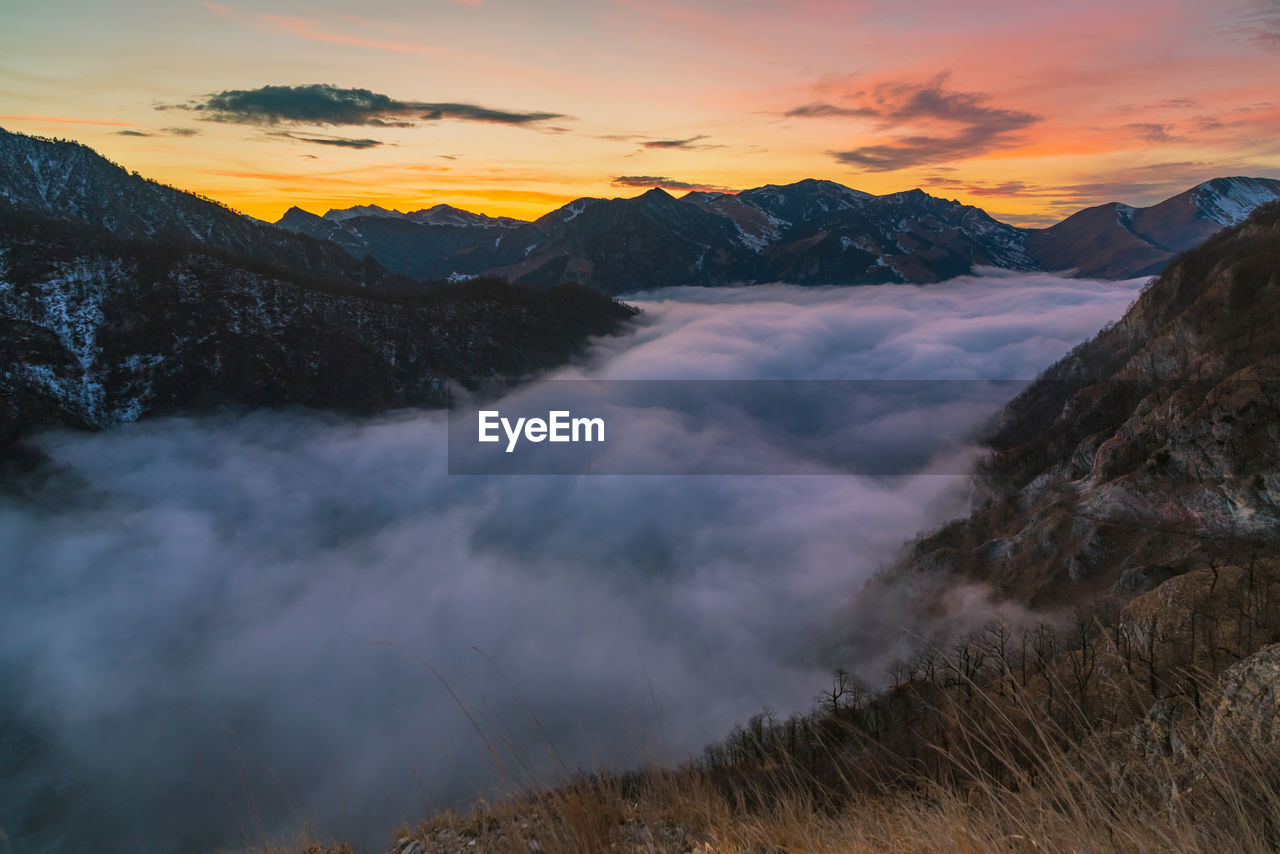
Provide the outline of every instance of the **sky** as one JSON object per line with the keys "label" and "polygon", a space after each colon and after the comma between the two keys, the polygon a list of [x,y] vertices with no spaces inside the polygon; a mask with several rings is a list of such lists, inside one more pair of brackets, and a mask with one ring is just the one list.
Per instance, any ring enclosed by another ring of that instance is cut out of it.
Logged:
{"label": "sky", "polygon": [[0,38],[0,128],[84,142],[124,167],[272,221],[293,204],[314,212],[369,203],[408,211],[443,203],[490,214],[534,218],[581,196],[630,197],[658,184],[677,194],[696,188],[736,190],[816,176],[877,194],[916,188],[974,204],[1015,225],[1049,224],[1090,203],[1151,204],[1216,175],[1280,176],[1280,0],[1083,0],[1073,3],[1030,3],[1023,0],[908,0],[898,3],[748,0],[540,0],[224,0],[5,0]]}

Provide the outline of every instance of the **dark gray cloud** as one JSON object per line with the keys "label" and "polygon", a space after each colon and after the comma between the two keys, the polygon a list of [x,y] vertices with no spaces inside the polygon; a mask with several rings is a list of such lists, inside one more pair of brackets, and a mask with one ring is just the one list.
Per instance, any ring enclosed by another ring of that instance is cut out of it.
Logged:
{"label": "dark gray cloud", "polygon": [[[20,771],[0,773],[0,798],[13,850],[42,850],[39,841],[15,836],[22,813],[57,816],[44,832],[72,850],[92,850],[106,838],[118,850],[158,852],[265,847],[263,836],[301,826],[381,851],[396,824],[420,817],[425,806],[457,802],[530,777],[497,769],[460,709],[418,659],[434,668],[516,764],[547,776],[585,766],[681,758],[768,703],[784,714],[805,708],[833,662],[879,676],[877,649],[847,649],[838,663],[817,652],[848,597],[913,534],[962,511],[968,491],[964,477],[464,477],[446,473],[444,420],[440,413],[406,412],[368,420],[282,412],[155,420],[93,435],[54,433],[39,440],[63,472],[24,498],[0,492],[0,728],[27,749]],[[1122,312],[1141,284],[1004,275],[920,287],[668,289],[641,296],[645,321],[629,336],[597,341],[584,366],[559,372],[557,379],[1027,378]],[[649,401],[633,413],[648,420],[648,454],[715,453],[718,443],[674,401]],[[970,427],[988,413],[922,398],[862,428],[912,437]],[[786,464],[794,449],[757,440],[750,452]],[[546,383],[516,393],[556,403]]]}
{"label": "dark gray cloud", "polygon": [[312,136],[297,134],[289,132],[271,132],[266,135],[277,138],[283,138],[298,142],[356,149],[368,149],[384,145],[383,141],[367,138],[351,138],[335,136]]}
{"label": "dark gray cloud", "polygon": [[596,138],[613,141],[635,143],[642,147],[635,153],[641,153],[646,150],[666,150],[670,149],[699,150],[722,149],[724,145],[705,143],[701,141],[711,138],[707,134],[701,134],[686,138],[652,138],[640,135],[628,134],[605,134],[596,136]]}
{"label": "dark gray cloud", "polygon": [[845,93],[854,106],[842,107],[824,103],[804,105],[789,111],[784,115],[795,117],[854,116],[876,120],[886,133],[901,127],[921,124],[945,126],[946,132],[901,135],[886,142],[827,152],[840,162],[867,171],[891,171],[977,155],[1011,143],[1016,132],[1040,120],[1039,116],[1027,112],[991,107],[985,94],[947,89],[948,73],[942,73],[923,83],[893,81]]}
{"label": "dark gray cloud", "polygon": [[707,135],[697,135],[683,139],[658,139],[643,141],[642,146],[646,149],[684,149],[695,150],[722,147],[713,145],[699,144],[700,141],[709,138]]}
{"label": "dark gray cloud", "polygon": [[343,88],[325,84],[311,84],[302,86],[270,85],[248,90],[226,90],[186,104],[162,105],[156,109],[185,110],[199,113],[204,120],[240,124],[267,126],[286,124],[326,126],[410,127],[423,122],[446,120],[470,121],[518,126],[535,126],[547,120],[567,118],[563,114],[543,111],[524,112],[495,109],[466,103],[411,101],[401,100],[363,88]]}
{"label": "dark gray cloud", "polygon": [[682,181],[662,176],[617,176],[610,179],[613,187],[635,187],[660,188],[668,190],[693,191],[713,191],[722,192],[731,189],[720,185]]}
{"label": "dark gray cloud", "polygon": [[142,131],[130,129],[123,130],[115,132],[119,135],[138,137],[160,137],[164,136],[187,137],[198,135],[201,130],[192,128],[170,127],[172,128],[164,128],[157,131]]}

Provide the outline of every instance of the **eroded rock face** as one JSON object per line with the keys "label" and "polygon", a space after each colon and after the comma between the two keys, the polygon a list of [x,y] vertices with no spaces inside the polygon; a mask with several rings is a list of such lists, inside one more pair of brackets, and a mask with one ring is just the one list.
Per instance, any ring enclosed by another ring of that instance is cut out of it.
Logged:
{"label": "eroded rock face", "polygon": [[1140,776],[1157,784],[1153,796],[1166,803],[1176,802],[1198,820],[1215,821],[1223,809],[1231,809],[1215,794],[1219,790],[1248,792],[1280,762],[1280,644],[1270,644],[1231,667],[1214,683],[1205,681],[1206,692],[1216,690],[1216,696],[1205,696],[1199,709],[1187,695],[1157,700],[1131,731],[1128,756],[1117,761],[1116,772],[1122,779],[1133,762],[1145,764],[1148,772]]}
{"label": "eroded rock face", "polygon": [[1222,696],[1214,711],[1207,735],[1209,741],[1243,743],[1272,750],[1280,749],[1280,644],[1271,644],[1230,668],[1221,676]]}
{"label": "eroded rock face", "polygon": [[979,501],[971,516],[916,542],[904,559],[887,574],[888,583],[914,573],[935,574],[941,562],[955,575],[990,585],[997,596],[1045,610],[1108,596],[1131,597],[1174,574],[1280,552],[1280,351],[1280,210],[1272,207],[1181,257],[1143,293],[1123,319],[1061,360],[1007,408],[991,437],[994,452],[980,470]]}

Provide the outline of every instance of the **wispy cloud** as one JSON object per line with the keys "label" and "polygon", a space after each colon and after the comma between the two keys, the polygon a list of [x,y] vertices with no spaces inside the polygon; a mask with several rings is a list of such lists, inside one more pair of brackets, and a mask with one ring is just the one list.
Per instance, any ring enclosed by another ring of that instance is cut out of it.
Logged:
{"label": "wispy cloud", "polygon": [[1026,112],[989,106],[988,97],[982,93],[958,91],[947,87],[949,73],[944,72],[923,83],[894,80],[842,93],[851,106],[819,102],[799,106],[785,112],[786,116],[799,118],[856,117],[875,121],[884,133],[912,129],[917,132],[893,136],[882,142],[828,152],[839,162],[873,172],[890,171],[969,157],[1012,144],[1015,133],[1040,120],[1039,116]]}
{"label": "wispy cloud", "polygon": [[796,107],[782,114],[787,117],[819,118],[826,117],[875,117],[879,114],[875,110],[866,107],[852,108],[841,107],[823,102],[816,102]]}
{"label": "wispy cloud", "polygon": [[632,157],[643,154],[647,151],[676,150],[687,150],[691,151],[721,149],[727,147],[723,145],[703,142],[711,137],[706,134],[700,134],[684,138],[655,138],[638,134],[602,134],[595,137],[612,141],[631,143],[640,146],[627,157]]}
{"label": "wispy cloud", "polygon": [[641,142],[642,147],[646,149],[684,149],[691,150],[719,148],[724,146],[706,144],[700,144],[700,140],[709,139],[708,135],[703,134],[683,139],[654,139]]}
{"label": "wispy cloud", "polygon": [[185,104],[163,104],[156,107],[160,110],[183,110],[199,113],[205,121],[261,126],[272,126],[284,124],[323,126],[411,127],[419,123],[446,120],[470,121],[517,126],[536,126],[548,120],[568,118],[563,114],[546,111],[525,112],[496,109],[467,103],[410,101],[401,100],[363,88],[342,88],[326,84],[309,84],[299,86],[269,85],[247,90],[225,90]]}
{"label": "wispy cloud", "polygon": [[271,132],[266,135],[277,138],[282,138],[297,142],[355,149],[367,149],[385,145],[381,140],[366,138],[350,138],[337,136],[323,135],[308,136],[287,132]]}
{"label": "wispy cloud", "polygon": [[1009,181],[993,185],[985,186],[966,186],[967,191],[972,195],[998,197],[1020,196],[1038,190],[1038,186],[1022,181]]}
{"label": "wispy cloud", "polygon": [[1267,50],[1280,51],[1280,0],[1252,0],[1241,11],[1231,29],[1236,34]]}
{"label": "wispy cloud", "polygon": [[729,191],[727,187],[711,184],[681,181],[661,176],[619,176],[612,178],[612,186],[616,187],[653,188],[661,188],[667,190],[694,191],[714,191],[718,192]]}
{"label": "wispy cloud", "polygon": [[1159,144],[1175,142],[1178,138],[1170,134],[1168,125],[1159,123],[1131,123],[1123,126],[1123,128],[1139,138],[1147,142]]}
{"label": "wispy cloud", "polygon": [[200,130],[195,128],[170,127],[152,131],[145,131],[133,129],[127,129],[114,132],[123,136],[150,138],[155,137],[190,137],[200,134]]}

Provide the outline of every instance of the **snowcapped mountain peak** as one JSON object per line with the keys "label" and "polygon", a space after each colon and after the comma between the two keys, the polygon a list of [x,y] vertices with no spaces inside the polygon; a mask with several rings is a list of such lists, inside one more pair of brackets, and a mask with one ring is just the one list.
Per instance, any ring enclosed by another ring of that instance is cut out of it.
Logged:
{"label": "snowcapped mountain peak", "polygon": [[406,214],[406,218],[421,225],[437,225],[484,228],[514,228],[527,224],[523,221],[508,217],[492,217],[486,214],[476,213],[442,203]]}
{"label": "snowcapped mountain peak", "polygon": [[1225,227],[1237,224],[1247,218],[1251,212],[1260,205],[1280,199],[1280,180],[1236,176],[1213,179],[1197,186],[1190,193],[1190,201],[1202,215]]}
{"label": "snowcapped mountain peak", "polygon": [[332,209],[324,214],[323,218],[332,222],[340,223],[358,217],[378,217],[402,219],[407,219],[409,215],[398,210],[389,210],[374,204],[369,205],[358,205],[345,209]]}

